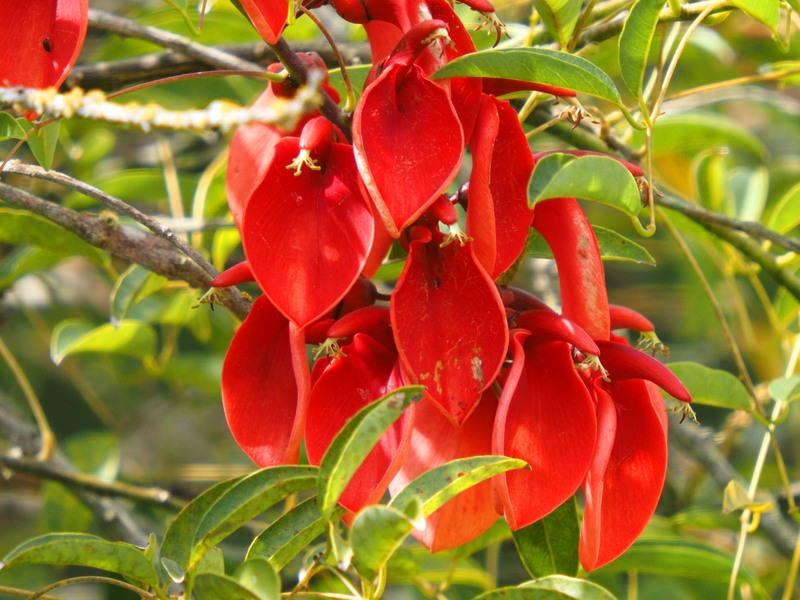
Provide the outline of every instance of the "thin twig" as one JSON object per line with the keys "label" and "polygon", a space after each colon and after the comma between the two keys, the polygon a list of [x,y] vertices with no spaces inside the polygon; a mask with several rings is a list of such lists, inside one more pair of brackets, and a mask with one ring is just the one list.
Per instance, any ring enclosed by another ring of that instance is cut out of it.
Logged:
{"label": "thin twig", "polygon": [[[143,230],[120,224],[115,218],[80,213],[43,199],[31,193],[0,182],[0,198],[12,205],[35,213],[71,231],[90,244],[170,279],[184,281],[199,289],[208,288],[212,279],[210,274],[164,238]],[[239,318],[245,318],[251,306],[234,288],[221,290],[217,302],[229,307]]]}
{"label": "thin twig", "polygon": [[154,27],[141,24],[133,20],[98,9],[90,9],[88,15],[89,24],[92,28],[113,33],[122,36],[143,39],[195,59],[215,68],[251,71],[265,70],[263,66],[230,54],[219,49],[194,42],[188,38]]}

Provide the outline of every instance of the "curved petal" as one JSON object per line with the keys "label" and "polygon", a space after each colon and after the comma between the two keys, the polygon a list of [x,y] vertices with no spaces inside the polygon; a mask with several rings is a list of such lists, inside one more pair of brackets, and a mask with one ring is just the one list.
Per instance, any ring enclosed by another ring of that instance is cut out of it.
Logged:
{"label": "curved petal", "polygon": [[456,175],[462,159],[463,138],[462,129],[446,89],[426,77],[420,67],[414,64],[407,66],[397,64],[388,67],[365,91],[355,111],[353,119],[353,137],[356,159],[363,182],[390,234],[395,237],[425,211],[445,190]]}
{"label": "curved petal", "polygon": [[222,372],[222,396],[225,415],[235,440],[258,466],[270,466],[297,461],[302,434],[310,379],[302,334],[275,309],[265,296],[256,300],[247,318],[236,332],[226,355]]}
{"label": "curved petal", "polygon": [[528,185],[534,165],[527,140],[519,122],[517,114],[508,102],[498,100],[491,96],[482,95],[478,123],[470,143],[473,154],[473,170],[470,177],[466,232],[473,238],[476,255],[491,277],[495,279],[510,267],[523,251],[534,213],[527,205]]}
{"label": "curved petal", "polygon": [[351,146],[333,143],[320,171],[303,168],[299,175],[286,168],[300,152],[298,138],[286,138],[276,145],[274,157],[261,183],[246,206],[242,235],[244,250],[254,275],[261,288],[283,314],[301,328],[323,315],[339,302],[357,279],[365,264],[373,238],[374,221],[369,204],[360,191]]}
{"label": "curved petal", "polygon": [[276,43],[285,25],[289,15],[289,3],[285,0],[238,0],[256,30],[266,42],[272,44]]}
{"label": "curved petal", "polygon": [[538,203],[535,208],[533,226],[545,239],[553,252],[558,270],[563,314],[585,330],[594,340],[608,340],[610,336],[610,322],[603,266],[597,240],[589,222],[577,201],[571,198],[555,198]]}
{"label": "curved petal", "polygon": [[[310,463],[318,464],[335,436],[352,416],[366,405],[402,385],[397,364],[397,355],[366,335],[356,334],[352,343],[342,348],[343,355],[333,360],[315,380],[310,396],[305,431],[306,448]],[[366,505],[378,501],[399,469],[405,457],[410,437],[414,408],[410,407],[403,416],[388,429],[353,477],[340,499],[342,506],[356,512]]]}
{"label": "curved petal", "polygon": [[0,3],[0,86],[20,86],[42,88],[60,86],[78,57],[87,31],[88,0],[40,0],[23,4],[10,1]]}
{"label": "curved petal", "polygon": [[585,477],[594,453],[597,431],[594,405],[583,381],[574,368],[570,346],[563,342],[537,343],[525,335],[516,334],[512,346],[513,365],[500,399],[495,426],[493,453],[521,459],[529,463],[531,470],[520,470],[498,476],[496,486],[509,526],[514,530],[524,527],[549,514],[577,491]]}
{"label": "curved petal", "polygon": [[[460,428],[447,419],[432,401],[425,399],[416,405],[415,425],[412,433],[409,453],[404,464],[390,486],[390,492],[395,495],[418,476],[427,471],[456,459],[490,454],[493,422],[498,402],[493,391],[487,390],[483,395],[477,407]],[[488,480],[469,488],[448,502],[427,518],[424,530],[414,532],[414,536],[433,552],[450,549],[467,543],[487,530],[497,520],[498,515],[493,506],[492,481]]]}
{"label": "curved petal", "polygon": [[443,248],[435,242],[414,241],[411,246],[405,269],[392,296],[391,315],[395,338],[401,359],[416,382],[427,386],[427,392],[456,422],[463,423],[477,403],[482,393],[496,378],[506,354],[508,330],[505,312],[496,287],[475,259],[470,242],[462,246],[455,242]]}
{"label": "curved petal", "polygon": [[[603,386],[613,400],[616,422],[613,446],[605,467],[602,460],[593,463],[584,485],[586,500],[579,553],[581,562],[586,570],[596,569],[615,559],[631,546],[647,525],[656,508],[664,483],[667,465],[667,438],[664,403],[656,385],[640,380],[628,380]],[[598,398],[602,397],[602,390],[598,390]]]}

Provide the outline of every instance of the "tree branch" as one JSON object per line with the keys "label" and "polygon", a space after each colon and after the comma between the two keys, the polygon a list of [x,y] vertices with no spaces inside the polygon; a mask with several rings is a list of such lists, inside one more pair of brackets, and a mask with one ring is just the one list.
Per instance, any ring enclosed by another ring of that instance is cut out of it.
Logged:
{"label": "tree branch", "polygon": [[[734,468],[711,440],[712,431],[706,428],[700,428],[689,425],[676,426],[672,423],[669,428],[670,437],[685,451],[704,468],[710,477],[722,490],[733,480],[740,481],[744,486],[748,485],[738,474]],[[760,528],[780,553],[788,557],[793,555],[798,532],[792,523],[783,518],[777,508],[763,514],[760,523]]]}
{"label": "tree branch", "polygon": [[132,20],[110,13],[96,9],[89,9],[88,18],[90,27],[125,37],[133,37],[146,40],[192,58],[209,66],[221,69],[252,71],[266,70],[262,65],[243,59],[219,49],[194,42],[187,38],[155,27],[144,25]]}
{"label": "tree branch", "polygon": [[[0,182],[0,198],[12,205],[35,213],[78,235],[83,240],[94,246],[170,279],[184,281],[199,289],[210,287],[212,276],[163,237],[119,223],[116,218],[80,213],[43,199],[28,192]],[[239,318],[244,319],[249,311],[250,305],[234,288],[219,291],[218,302],[230,308]]]}

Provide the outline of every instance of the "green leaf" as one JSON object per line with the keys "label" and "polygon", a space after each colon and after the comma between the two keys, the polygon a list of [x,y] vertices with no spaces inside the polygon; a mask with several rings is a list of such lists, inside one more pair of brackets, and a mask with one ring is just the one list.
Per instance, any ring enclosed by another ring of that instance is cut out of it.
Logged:
{"label": "green leaf", "polygon": [[18,124],[23,127],[28,135],[26,142],[37,161],[44,169],[50,169],[52,164],[58,141],[61,121],[56,120],[35,130],[25,119],[18,119]]}
{"label": "green leaf", "polygon": [[[655,267],[656,261],[649,252],[642,246],[628,238],[614,231],[598,225],[591,225],[597,239],[602,260],[610,261],[631,262]],[[552,252],[542,236],[531,228],[526,243],[526,255],[530,257],[554,259]]]}
{"label": "green leaf", "polygon": [[562,49],[566,49],[576,25],[579,17],[582,3],[581,0],[533,0],[534,6],[552,37],[558,41]]}
{"label": "green leaf", "polygon": [[259,470],[241,479],[226,491],[222,495],[207,511],[198,525],[194,546],[189,563],[189,569],[209,550],[249,521],[262,513],[270,507],[292,494],[314,488],[317,481],[317,468],[310,466],[279,466]]}
{"label": "green leaf", "polygon": [[363,408],[351,418],[334,439],[321,460],[318,487],[318,499],[321,512],[326,519],[330,517],[340,497],[354,474],[383,434],[403,413],[408,406],[422,398],[423,386],[410,386],[395,390]]}
{"label": "green leaf", "polygon": [[423,516],[427,517],[459,493],[499,473],[528,466],[524,461],[497,456],[479,456],[455,460],[424,473],[411,482],[392,499],[388,506],[369,506],[359,512],[352,524],[350,540],[353,548],[353,564],[363,577],[373,578],[417,524],[415,518],[421,508]]}
{"label": "green leaf", "polygon": [[533,589],[525,587],[502,587],[476,596],[473,600],[567,600],[571,598],[557,591],[544,589]]}
{"label": "green leaf", "polygon": [[558,51],[541,48],[517,48],[511,49],[488,50],[465,55],[450,62],[433,74],[432,79],[441,79],[451,77],[483,77],[506,78],[543,84],[570,89],[610,101],[619,106],[623,106],[618,90],[609,76],[599,68],[585,58]]}
{"label": "green leaf", "polygon": [[237,581],[244,587],[255,594],[259,600],[277,600],[280,598],[281,584],[278,574],[270,562],[265,559],[259,558],[247,560],[239,566],[234,575]]}
{"label": "green leaf", "polygon": [[77,533],[52,533],[33,538],[19,545],[8,554],[0,564],[4,568],[21,565],[39,564],[54,565],[69,565],[95,568],[116,573],[133,582],[137,582],[153,587],[158,586],[158,578],[153,564],[145,555],[143,551],[129,544],[121,542],[110,542],[93,535]]}
{"label": "green leaf", "polygon": [[534,581],[524,583],[520,587],[526,589],[551,590],[560,593],[566,598],[572,598],[576,600],[616,600],[615,596],[610,592],[596,583],[583,579],[561,575],[551,575]]}
{"label": "green leaf", "polygon": [[553,574],[576,575],[578,571],[578,546],[580,527],[575,499],[571,498],[553,512],[533,524],[513,532],[513,538],[521,560],[529,574],[535,578]]}
{"label": "green leaf", "polygon": [[618,47],[618,59],[622,78],[627,88],[635,98],[641,99],[644,77],[652,43],[658,23],[658,16],[664,5],[664,0],[638,0],[631,8],[620,35]]}
{"label": "green leaf", "polygon": [[694,403],[737,410],[751,411],[750,397],[746,389],[739,379],[725,371],[710,368],[694,362],[675,362],[667,365],[670,370],[678,377],[691,394]]}
{"label": "green leaf", "polygon": [[[620,573],[635,570],[641,574],[652,574],[665,576],[671,578],[685,578],[726,582],[730,579],[733,563],[733,556],[715,548],[698,542],[680,539],[645,539],[639,540],[619,558],[600,569],[600,572]],[[743,568],[740,572],[739,581],[759,585],[758,580],[750,570]]]}
{"label": "green leaf", "polygon": [[93,353],[118,354],[143,359],[155,355],[157,344],[157,336],[152,327],[145,323],[131,320],[124,321],[117,327],[107,323],[98,327],[77,318],[60,322],[53,331],[50,347],[51,358],[57,366],[69,355],[80,353]]}
{"label": "green leaf", "polygon": [[193,596],[200,600],[217,600],[221,599],[232,600],[261,600],[259,596],[254,592],[248,589],[233,577],[219,574],[209,573],[199,573],[194,580],[193,592]]}
{"label": "green leaf", "polygon": [[0,112],[0,141],[11,139],[24,139],[25,135],[25,131],[12,116],[5,112]]}
{"label": "green leaf", "polygon": [[242,478],[234,478],[217,484],[208,489],[185,506],[169,526],[163,540],[160,554],[162,564],[171,578],[176,582],[181,583],[185,578],[188,565],[199,525],[205,515],[221,496],[222,496]]}
{"label": "green leaf", "polygon": [[748,130],[731,119],[712,113],[694,111],[690,113],[680,113],[659,118],[654,128],[653,143],[653,158],[666,154],[677,154],[687,156],[693,156],[704,150],[724,147],[739,151],[758,159],[763,159],[767,153],[761,141]]}
{"label": "green leaf", "polygon": [[111,321],[112,325],[117,326],[125,317],[128,310],[134,303],[140,291],[152,273],[140,266],[133,264],[118,278],[111,295]]}
{"label": "green leaf", "polygon": [[536,164],[529,186],[529,205],[533,208],[539,201],[557,198],[576,198],[599,202],[620,210],[628,215],[637,216],[642,206],[640,193],[635,179],[627,169],[617,161],[609,157],[589,155],[577,157],[567,154],[555,153],[544,156]]}
{"label": "green leaf", "polygon": [[75,234],[38,215],[33,214],[26,211],[7,208],[0,208],[0,242],[8,244],[23,244],[35,246],[58,253],[63,258],[72,255],[82,255],[96,264],[103,265],[108,263],[107,255],[84,241]]}
{"label": "green leaf", "polygon": [[358,513],[351,526],[350,541],[353,551],[352,564],[363,577],[369,579],[374,579],[382,568],[408,535],[414,530],[414,525],[409,517],[403,512],[391,506],[373,505],[363,509]]}
{"label": "green leaf", "polygon": [[775,206],[765,224],[768,228],[773,229],[778,233],[784,235],[800,225],[800,183],[798,183],[782,196]]}
{"label": "green leaf", "polygon": [[780,0],[731,0],[731,4],[739,8],[748,15],[762,23],[768,27],[774,32],[776,32],[780,19]]}
{"label": "green leaf", "polygon": [[[306,549],[317,537],[324,533],[328,522],[322,518],[315,496],[305,500],[277,519],[254,539],[247,553],[247,559],[262,557],[269,560],[278,570],[283,569],[289,561]],[[346,513],[345,509],[338,507],[331,516],[331,521],[336,521]]]}
{"label": "green leaf", "polygon": [[778,401],[785,402],[792,402],[800,399],[800,375],[795,375],[790,377],[781,377],[770,382],[769,386],[769,390],[771,397]]}
{"label": "green leaf", "polygon": [[424,517],[428,516],[458,494],[475,485],[500,473],[521,468],[528,468],[526,461],[498,456],[477,456],[450,461],[445,464],[425,472],[412,481],[390,501],[389,506],[404,510],[415,501],[421,501]]}

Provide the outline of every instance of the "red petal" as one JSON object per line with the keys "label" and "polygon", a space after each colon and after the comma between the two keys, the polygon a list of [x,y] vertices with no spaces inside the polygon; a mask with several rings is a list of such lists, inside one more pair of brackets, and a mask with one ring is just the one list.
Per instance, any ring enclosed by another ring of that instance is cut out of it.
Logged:
{"label": "red petal", "polygon": [[233,435],[240,446],[259,467],[296,462],[302,435],[310,378],[302,334],[293,326],[262,296],[256,300],[248,316],[234,336],[225,358],[222,374],[222,399],[227,421]]}
{"label": "red petal", "polygon": [[510,527],[515,530],[528,525],[547,515],[575,493],[584,479],[594,452],[597,432],[594,404],[582,380],[574,369],[570,346],[562,342],[539,344],[529,340],[522,346],[527,334],[516,334],[512,343],[513,365],[503,391],[498,409],[493,444],[493,453],[521,459],[529,463],[532,469],[507,473],[496,478],[496,487]]}
{"label": "red petal", "polygon": [[391,309],[392,324],[401,358],[415,380],[426,386],[431,397],[458,422],[463,422],[473,409],[481,394],[494,380],[505,358],[508,336],[506,316],[497,289],[476,260],[469,243],[461,247],[457,241],[441,249],[436,242],[425,243],[415,240],[411,245],[405,269],[392,296]]}
{"label": "red petal", "polygon": [[332,144],[327,159],[319,172],[304,166],[298,177],[286,167],[299,153],[298,138],[286,138],[276,146],[274,159],[246,208],[242,238],[247,259],[260,286],[282,313],[301,328],[327,312],[340,301],[357,279],[365,263],[372,242],[374,222],[369,204],[360,192],[351,147],[341,144]]}
{"label": "red petal", "polygon": [[273,44],[277,42],[289,16],[288,11],[289,3],[285,0],[240,0],[241,5],[256,30],[266,42]]}
{"label": "red petal", "polygon": [[576,200],[569,198],[557,198],[538,203],[535,208],[533,227],[543,236],[553,252],[558,270],[563,314],[585,330],[594,340],[608,340],[610,335],[610,325],[607,294],[602,261],[596,238],[589,222]]}
{"label": "red petal", "polygon": [[[313,464],[318,464],[335,436],[356,412],[371,402],[402,385],[397,366],[397,355],[365,335],[356,334],[353,343],[341,348],[345,355],[334,359],[315,381],[310,395],[305,438],[309,461]],[[357,511],[366,505],[378,501],[399,469],[405,457],[414,419],[413,412],[407,412],[389,428],[358,470],[340,499],[340,503],[349,510]]]}
{"label": "red petal", "polygon": [[[252,124],[238,128],[231,142],[226,175],[226,191],[230,210],[238,229],[242,231],[242,221],[247,202],[255,189],[262,180],[274,154],[275,145],[284,137],[277,130],[267,125],[259,124]],[[270,86],[255,102],[253,106],[258,107],[270,106],[274,102],[275,96]]]}
{"label": "red petal", "polygon": [[0,5],[0,86],[21,86],[41,88],[60,86],[78,57],[87,31],[88,0],[39,0],[23,4],[7,0]]}
{"label": "red petal", "polygon": [[517,113],[508,103],[483,94],[476,129],[470,144],[473,154],[473,167],[469,187],[469,204],[467,214],[467,234],[474,238],[476,255],[494,280],[511,266],[524,249],[527,235],[535,213],[527,206],[528,185],[534,165],[527,140],[519,122]]}
{"label": "red petal", "polygon": [[613,304],[609,305],[610,323],[611,329],[628,329],[641,332],[652,332],[656,329],[650,320],[636,311],[627,307]]}
{"label": "red petal", "polygon": [[427,79],[420,67],[413,64],[406,68],[399,65],[390,66],[366,89],[354,113],[353,137],[356,157],[360,174],[369,193],[390,234],[395,237],[426,210],[445,190],[457,173],[462,158],[463,138],[461,127],[446,90],[442,86]]}
{"label": "red petal", "polygon": [[580,547],[580,560],[586,570],[593,570],[615,559],[629,547],[645,528],[655,510],[663,487],[667,464],[667,437],[665,425],[665,409],[658,389],[653,385],[640,380],[617,382],[610,391],[616,413],[616,430],[610,456],[605,467],[600,459],[592,465],[585,484],[586,501]]}
{"label": "red petal", "polygon": [[577,95],[575,91],[566,88],[562,88],[545,84],[502,78],[487,77],[482,79],[484,93],[496,96],[501,96],[521,91],[537,91],[554,95],[560,97],[574,97]]}
{"label": "red petal", "polygon": [[[416,477],[429,470],[456,459],[491,454],[491,443],[492,429],[498,399],[491,390],[486,390],[477,407],[460,428],[452,424],[435,404],[428,399],[424,399],[416,407],[415,423],[411,439],[409,454],[402,468],[390,485],[390,490],[394,496]],[[485,481],[459,494],[427,518],[425,530],[413,532],[415,536],[433,552],[454,548],[472,540],[485,531],[497,520],[498,515],[493,506],[492,481]]]}

